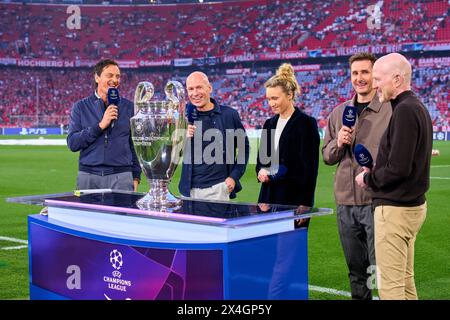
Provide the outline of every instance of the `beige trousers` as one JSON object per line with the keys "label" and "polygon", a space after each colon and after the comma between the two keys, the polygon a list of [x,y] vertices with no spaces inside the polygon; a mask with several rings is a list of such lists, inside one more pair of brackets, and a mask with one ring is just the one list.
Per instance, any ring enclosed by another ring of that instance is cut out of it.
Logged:
{"label": "beige trousers", "polygon": [[424,205],[413,207],[377,206],[374,213],[375,233],[375,250],[377,269],[378,291],[381,300],[418,300],[414,278],[414,248],[416,237],[426,217],[427,205],[425,201]]}
{"label": "beige trousers", "polygon": [[226,185],[225,182],[222,182],[207,188],[192,188],[190,192],[191,199],[192,198],[193,198],[201,200],[220,201],[228,201],[230,200],[229,196],[230,194]]}

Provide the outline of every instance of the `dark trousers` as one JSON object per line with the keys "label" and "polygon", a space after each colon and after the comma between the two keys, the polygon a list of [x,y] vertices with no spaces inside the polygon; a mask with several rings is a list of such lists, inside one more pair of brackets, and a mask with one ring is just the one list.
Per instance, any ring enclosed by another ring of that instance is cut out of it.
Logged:
{"label": "dark trousers", "polygon": [[375,260],[374,239],[374,225],[373,210],[371,205],[361,206],[347,206],[337,205],[337,221],[339,234],[349,272],[349,276],[352,299],[372,299],[372,292],[368,285],[368,279],[372,275],[370,265],[374,269],[376,264]]}
{"label": "dark trousers", "polygon": [[77,178],[77,189],[113,189],[133,191],[134,190],[132,173],[130,172],[117,173],[104,176],[101,176],[84,172],[79,170]]}

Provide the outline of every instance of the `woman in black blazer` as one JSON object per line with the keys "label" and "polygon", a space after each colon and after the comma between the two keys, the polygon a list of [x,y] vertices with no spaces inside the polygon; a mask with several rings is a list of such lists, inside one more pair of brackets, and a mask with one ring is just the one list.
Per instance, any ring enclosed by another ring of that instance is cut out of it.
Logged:
{"label": "woman in black blazer", "polygon": [[318,171],[320,140],[316,120],[299,110],[294,104],[296,94],[300,93],[300,88],[296,80],[292,66],[285,63],[279,67],[276,74],[265,83],[267,100],[275,116],[265,121],[262,133],[257,160],[256,170],[258,181],[262,183],[258,201],[260,203],[284,204],[301,206],[312,207],[314,202],[314,195]]}

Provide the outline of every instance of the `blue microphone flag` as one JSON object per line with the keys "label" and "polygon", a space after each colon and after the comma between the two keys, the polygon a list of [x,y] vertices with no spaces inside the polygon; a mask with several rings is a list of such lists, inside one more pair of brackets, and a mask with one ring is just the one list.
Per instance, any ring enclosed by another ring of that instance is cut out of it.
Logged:
{"label": "blue microphone flag", "polygon": [[[117,88],[111,87],[109,88],[108,89],[107,96],[107,100],[108,106],[111,105],[119,106],[118,105],[120,100],[119,91]],[[115,123],[114,119],[111,123],[111,128],[114,128]]]}
{"label": "blue microphone flag", "polygon": [[357,144],[354,149],[354,153],[355,159],[358,163],[360,166],[367,167],[371,169],[372,169],[373,165],[373,159],[370,153],[367,148],[363,145],[361,144]]}
{"label": "blue microphone flag", "polygon": [[343,125],[348,127],[350,128],[355,125],[356,121],[357,111],[356,112],[356,107],[349,105],[344,108],[344,109],[342,121]]}
{"label": "blue microphone flag", "polygon": [[194,122],[194,121],[198,119],[198,111],[195,105],[194,105],[190,103],[186,105],[186,116],[188,120],[189,124],[193,124]]}
{"label": "blue microphone flag", "polygon": [[108,87],[107,97],[108,105],[115,105],[117,106],[120,100],[119,91],[117,88],[110,87],[109,89]]}

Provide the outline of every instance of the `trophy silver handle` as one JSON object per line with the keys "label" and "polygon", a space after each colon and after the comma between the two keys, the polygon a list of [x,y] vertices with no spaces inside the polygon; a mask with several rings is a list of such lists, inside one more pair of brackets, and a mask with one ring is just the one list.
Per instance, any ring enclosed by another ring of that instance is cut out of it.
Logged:
{"label": "trophy silver handle", "polygon": [[165,87],[166,98],[169,102],[169,108],[167,114],[168,117],[173,117],[176,122],[175,129],[171,134],[172,145],[171,158],[171,162],[169,167],[167,170],[166,175],[172,177],[175,170],[182,155],[183,148],[186,129],[185,108],[186,103],[185,100],[185,91],[183,85],[177,81],[169,81]]}
{"label": "trophy silver handle", "polygon": [[152,83],[151,82],[143,81],[138,84],[135,91],[134,104],[134,114],[137,114],[142,107],[146,106],[149,101],[150,101],[154,94],[154,87]]}
{"label": "trophy silver handle", "polygon": [[180,82],[176,81],[170,81],[166,84],[165,88],[165,92],[167,99],[173,103],[174,105],[178,105],[181,101],[181,103],[184,103],[185,99],[185,91],[182,84]]}

